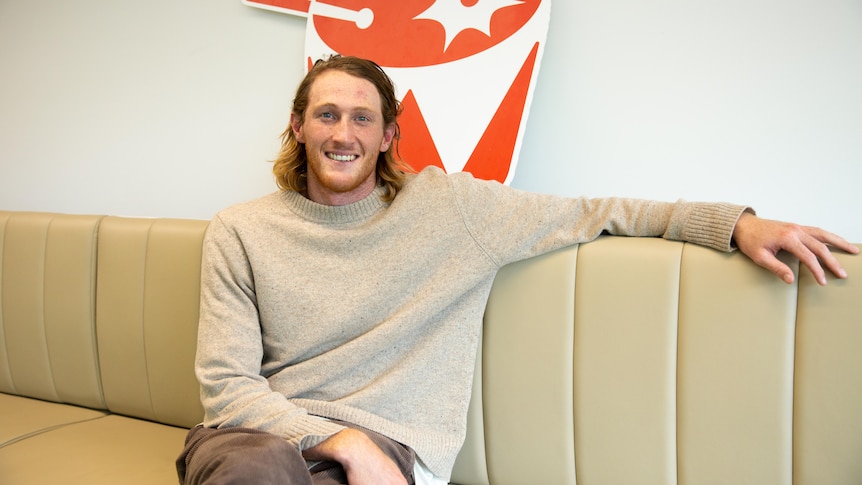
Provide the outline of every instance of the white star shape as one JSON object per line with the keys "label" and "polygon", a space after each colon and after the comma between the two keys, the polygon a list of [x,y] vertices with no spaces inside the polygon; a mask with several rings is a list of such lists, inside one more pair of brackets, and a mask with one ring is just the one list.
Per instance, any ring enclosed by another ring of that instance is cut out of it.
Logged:
{"label": "white star shape", "polygon": [[524,3],[522,0],[479,0],[475,5],[469,6],[463,5],[462,0],[436,0],[430,7],[413,19],[424,19],[436,21],[443,26],[446,38],[444,48],[445,53],[453,39],[461,32],[468,29],[477,30],[490,37],[490,23],[492,15],[499,9]]}

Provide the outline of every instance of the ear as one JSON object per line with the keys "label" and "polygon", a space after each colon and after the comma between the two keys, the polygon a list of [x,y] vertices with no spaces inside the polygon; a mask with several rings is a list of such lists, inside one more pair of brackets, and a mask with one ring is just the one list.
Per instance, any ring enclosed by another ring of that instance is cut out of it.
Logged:
{"label": "ear", "polygon": [[392,144],[396,131],[396,127],[395,123],[390,123],[384,130],[383,139],[382,137],[380,148],[380,152],[386,152]]}
{"label": "ear", "polygon": [[299,143],[305,143],[304,137],[302,129],[303,126],[301,117],[295,113],[291,113],[290,118],[290,125],[294,135],[296,139]]}

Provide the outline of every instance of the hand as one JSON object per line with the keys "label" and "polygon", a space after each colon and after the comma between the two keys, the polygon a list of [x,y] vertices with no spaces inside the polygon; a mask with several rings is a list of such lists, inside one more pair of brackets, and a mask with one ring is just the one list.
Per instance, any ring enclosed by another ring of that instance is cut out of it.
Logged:
{"label": "hand", "polygon": [[824,266],[839,278],[846,278],[847,274],[831,252],[830,247],[837,248],[856,255],[860,249],[842,238],[819,228],[809,227],[763,219],[747,212],[740,217],[733,232],[733,237],[739,249],[757,264],[771,271],[788,284],[794,281],[793,271],[775,256],[782,248],[797,257],[801,263],[808,267],[819,284],[826,285],[826,279]]}
{"label": "hand", "polygon": [[346,428],[314,447],[304,450],[303,455],[306,459],[317,460],[329,460],[339,462],[345,471],[350,485],[406,485],[407,481],[394,461],[381,450],[370,438],[360,431],[352,428]]}

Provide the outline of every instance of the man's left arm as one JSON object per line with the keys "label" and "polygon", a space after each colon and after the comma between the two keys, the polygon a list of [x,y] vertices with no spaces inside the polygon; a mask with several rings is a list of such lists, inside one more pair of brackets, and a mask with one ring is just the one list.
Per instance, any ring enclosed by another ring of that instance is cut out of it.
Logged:
{"label": "man's left arm", "polygon": [[826,268],[839,278],[846,278],[847,274],[832,253],[832,247],[853,254],[859,253],[859,248],[840,237],[822,229],[760,218],[749,212],[744,212],[733,229],[733,240],[740,251],[757,264],[769,270],[788,284],[794,281],[793,271],[775,256],[782,249],[796,256],[812,273],[820,285],[826,285]]}

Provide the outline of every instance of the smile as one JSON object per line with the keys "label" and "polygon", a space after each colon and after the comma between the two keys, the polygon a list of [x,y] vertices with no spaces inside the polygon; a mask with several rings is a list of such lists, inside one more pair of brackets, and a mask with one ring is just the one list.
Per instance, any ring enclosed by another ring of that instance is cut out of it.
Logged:
{"label": "smile", "polygon": [[329,159],[342,162],[346,162],[353,161],[359,157],[356,155],[341,155],[327,152],[326,155]]}

